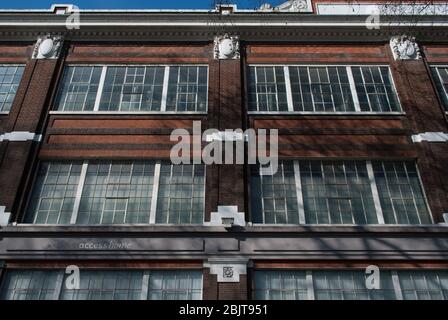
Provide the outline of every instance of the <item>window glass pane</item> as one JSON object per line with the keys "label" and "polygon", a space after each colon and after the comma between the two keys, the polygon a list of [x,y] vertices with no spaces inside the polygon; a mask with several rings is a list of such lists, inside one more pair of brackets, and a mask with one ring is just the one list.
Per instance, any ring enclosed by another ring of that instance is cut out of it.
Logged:
{"label": "window glass pane", "polygon": [[202,224],[203,222],[205,191],[205,169],[204,165],[173,165],[168,162],[162,162],[161,166],[157,205],[156,223],[167,224]]}
{"label": "window glass pane", "polygon": [[151,271],[149,278],[149,285],[148,300],[202,300],[202,273],[199,271]]}
{"label": "window glass pane", "polygon": [[253,222],[257,223],[274,224],[299,224],[299,219],[298,206],[296,192],[296,184],[293,165],[293,161],[284,161],[279,162],[278,171],[273,175],[260,175],[260,166],[251,166],[251,206]]}
{"label": "window glass pane", "polygon": [[359,66],[355,67],[351,67],[360,104],[361,111],[374,112],[397,112],[401,111],[397,96],[394,89],[390,73],[388,67],[368,66]]}
{"label": "window glass pane", "polygon": [[99,108],[100,111],[160,111],[161,105],[165,67],[158,66],[156,67],[116,67],[108,66]]}
{"label": "window glass pane", "polygon": [[56,98],[55,109],[61,111],[93,111],[101,75],[102,67],[96,66],[69,66],[64,69],[64,73],[60,87]]}
{"label": "window glass pane", "polygon": [[380,276],[380,289],[367,289],[366,284],[366,278],[367,276],[363,270],[357,271],[312,271],[313,281],[315,300],[395,300],[396,298],[391,276],[390,271],[381,271]]}
{"label": "window glass pane", "polygon": [[80,176],[82,163],[78,162],[47,162],[41,164],[36,178],[26,216],[26,222],[40,224],[69,224],[71,219],[79,178]]}
{"label": "window glass pane", "polygon": [[289,67],[294,111],[336,112],[355,111],[350,85],[345,67]]}
{"label": "window glass pane", "polygon": [[428,271],[399,271],[397,272],[403,297],[406,300],[448,300],[448,271]]}
{"label": "window glass pane", "polygon": [[435,81],[438,93],[443,103],[443,105],[446,111],[448,111],[448,68],[446,67],[431,67],[431,71],[434,81]]}
{"label": "window glass pane", "polygon": [[317,224],[374,224],[378,223],[369,179],[365,161],[299,161],[302,186],[304,208],[306,219],[306,223]]}
{"label": "window glass pane", "polygon": [[249,96],[248,102],[250,111],[288,111],[286,93],[285,76],[283,67],[259,67],[251,66],[249,69],[248,79],[249,89]]}
{"label": "window glass pane", "polygon": [[372,163],[382,209],[386,224],[432,224],[430,215],[420,183],[415,163],[411,162],[385,161],[384,162],[376,161]]}
{"label": "window glass pane", "polygon": [[169,111],[187,111],[194,112],[192,111],[205,112],[207,108],[207,66],[170,66],[168,92],[166,110]]}
{"label": "window glass pane", "polygon": [[57,299],[56,294],[58,271],[54,270],[42,271],[44,270],[12,270],[7,271],[1,287],[0,300],[50,300]]}
{"label": "window glass pane", "polygon": [[143,271],[126,271],[98,270],[81,270],[80,275],[80,289],[68,289],[63,284],[61,292],[61,300],[136,300],[141,299],[143,275]]}
{"label": "window glass pane", "polygon": [[24,66],[10,65],[0,65],[0,111],[7,112],[11,111],[12,104],[16,94],[19,85],[24,71]]}
{"label": "window glass pane", "polygon": [[140,223],[149,223],[149,217],[151,206],[155,162],[137,162],[112,161],[110,162],[89,162],[78,214],[77,224],[109,224]]}
{"label": "window glass pane", "polygon": [[257,300],[307,300],[308,296],[306,282],[306,271],[283,271],[279,272],[275,271],[256,271],[254,275],[254,298]]}

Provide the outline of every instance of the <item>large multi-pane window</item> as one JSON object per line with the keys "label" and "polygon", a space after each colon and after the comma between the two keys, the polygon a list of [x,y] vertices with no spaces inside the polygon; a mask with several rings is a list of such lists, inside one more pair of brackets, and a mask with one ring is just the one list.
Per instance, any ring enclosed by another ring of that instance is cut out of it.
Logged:
{"label": "large multi-pane window", "polygon": [[0,65],[0,112],[9,112],[11,108],[14,99],[20,82],[24,71],[24,66],[12,65]]}
{"label": "large multi-pane window", "polygon": [[388,66],[249,66],[248,75],[248,103],[249,111],[256,112],[304,112],[317,113],[322,112],[326,113],[343,112],[402,112],[395,92]]}
{"label": "large multi-pane window", "polygon": [[145,224],[151,223],[170,224],[199,224],[203,222],[205,192],[205,169],[203,165],[173,165],[167,162],[145,161],[92,161],[88,162],[46,162],[41,164],[34,186],[25,222],[39,224]]}
{"label": "large multi-pane window", "polygon": [[439,270],[409,270],[405,271],[399,270],[380,270],[379,289],[369,289],[367,285],[368,275],[362,270],[307,270],[285,271],[255,271],[253,285],[253,298],[260,300],[403,300],[448,300],[448,272]]}
{"label": "large multi-pane window", "polygon": [[437,90],[441,99],[443,103],[443,105],[446,111],[448,111],[448,67],[446,66],[435,66],[430,68],[433,76],[433,78],[436,84]]}
{"label": "large multi-pane window", "polygon": [[63,270],[8,270],[1,287],[0,298],[4,300],[202,300],[202,273],[198,271],[186,271],[172,270],[166,271],[144,270],[80,270],[79,289],[68,288],[65,284],[66,276]]}
{"label": "large multi-pane window", "polygon": [[288,111],[288,106],[285,81],[285,76],[283,67],[265,67],[261,66],[259,67],[250,67],[248,76],[249,92],[248,103],[251,111],[255,105],[257,111]]}
{"label": "large multi-pane window", "polygon": [[250,184],[252,221],[256,223],[273,224],[426,224],[432,223],[419,178],[415,163],[403,161],[337,161],[301,160],[299,161],[280,161],[277,172],[272,175],[261,174],[259,166],[252,166]]}
{"label": "large multi-pane window", "polygon": [[154,111],[159,112],[207,112],[208,82],[208,66],[145,66],[66,66],[55,104],[55,109],[59,111],[101,111],[142,112]]}
{"label": "large multi-pane window", "polygon": [[420,184],[418,173],[415,165],[411,162],[372,162],[376,183],[378,187],[379,196],[384,217],[385,223],[394,224],[427,224],[431,223],[430,217],[426,203]]}

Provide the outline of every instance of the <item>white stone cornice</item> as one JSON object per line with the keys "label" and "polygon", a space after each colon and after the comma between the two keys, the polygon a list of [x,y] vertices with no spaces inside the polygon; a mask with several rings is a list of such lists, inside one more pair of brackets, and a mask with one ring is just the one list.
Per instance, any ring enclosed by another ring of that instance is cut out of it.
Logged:
{"label": "white stone cornice", "polygon": [[423,133],[412,135],[412,141],[417,143],[425,141],[430,142],[448,142],[448,133],[438,132],[427,132]]}
{"label": "white stone cornice", "polygon": [[21,131],[17,131],[13,132],[5,133],[1,135],[0,136],[0,142],[3,141],[21,142],[26,141],[35,141],[40,142],[42,138],[42,135],[29,132]]}

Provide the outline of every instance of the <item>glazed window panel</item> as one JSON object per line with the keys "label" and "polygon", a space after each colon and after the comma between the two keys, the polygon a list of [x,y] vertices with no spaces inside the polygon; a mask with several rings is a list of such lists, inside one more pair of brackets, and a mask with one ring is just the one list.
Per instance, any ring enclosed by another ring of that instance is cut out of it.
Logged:
{"label": "glazed window panel", "polygon": [[102,270],[86,271],[82,270],[80,273],[80,289],[68,289],[63,284],[59,300],[140,300],[142,293],[143,271],[110,271]]}
{"label": "glazed window panel", "polygon": [[33,192],[29,203],[25,222],[39,224],[152,224],[156,223],[169,224],[203,224],[205,196],[205,167],[201,165],[174,165],[168,162],[154,161],[85,161],[62,163],[57,162],[42,163],[33,187]]}
{"label": "glazed window panel", "polygon": [[415,163],[411,161],[332,161],[304,160],[286,161],[279,161],[277,172],[271,175],[261,175],[259,165],[251,166],[250,185],[251,205],[250,209],[252,222],[263,224],[346,224],[355,225],[378,224],[433,224]]}
{"label": "glazed window panel", "polygon": [[198,271],[152,271],[150,275],[148,299],[151,300],[202,300],[202,273]]}
{"label": "glazed window panel", "polygon": [[296,192],[296,183],[293,162],[284,161],[279,163],[278,170],[274,175],[260,175],[260,167],[256,166],[251,166],[251,184],[252,202],[253,222],[257,223],[274,224],[299,224],[299,219],[298,206]]}
{"label": "glazed window panel", "polygon": [[82,194],[77,222],[79,224],[104,224],[149,223],[155,163],[147,162],[120,162],[93,162],[89,163]]}
{"label": "glazed window panel", "polygon": [[378,66],[358,66],[356,67],[351,67],[356,87],[356,91],[357,93],[361,111],[366,112],[400,112],[401,108],[393,85],[391,76],[388,67]]}
{"label": "glazed window panel", "polygon": [[24,66],[12,65],[0,65],[0,112],[8,112],[10,111],[21,80],[23,75],[24,70]]}
{"label": "glazed window panel", "polygon": [[27,222],[37,224],[66,224],[70,223],[70,219],[73,211],[77,188],[80,176],[82,163],[78,162],[55,162],[49,163],[47,162],[40,165],[30,201],[27,214]]}
{"label": "glazed window panel", "polygon": [[279,272],[275,271],[256,271],[254,277],[254,299],[259,300],[308,300],[308,291],[306,281],[306,271],[283,271]]}
{"label": "glazed window panel", "polygon": [[380,289],[368,289],[366,285],[366,275],[363,269],[359,271],[313,271],[313,284],[315,299],[318,300],[395,300],[396,296],[391,275],[389,271],[381,271],[380,284]]}
{"label": "glazed window panel", "polygon": [[306,223],[315,224],[374,224],[378,223],[371,187],[365,162],[361,161],[300,161],[300,173],[301,177],[304,207],[306,218]]}
{"label": "glazed window panel", "polygon": [[397,271],[403,298],[405,300],[448,300],[448,271]]}
{"label": "glazed window panel", "polygon": [[171,66],[169,72],[169,78],[167,99],[166,106],[166,111],[176,111],[180,112],[184,111],[195,112],[205,112],[207,109],[207,102],[208,88],[207,84],[208,80],[208,69],[204,66]]}
{"label": "glazed window panel", "polygon": [[115,67],[109,66],[107,70],[104,86],[99,107],[99,111],[160,111],[161,107],[165,68],[161,66],[153,67]]}
{"label": "glazed window panel", "polygon": [[283,67],[263,66],[251,66],[249,69],[248,79],[249,89],[248,103],[250,111],[288,111],[288,107],[284,69]]}
{"label": "glazed window panel", "polygon": [[413,162],[376,161],[372,163],[384,218],[386,224],[432,224],[431,218],[421,185],[416,166]]}
{"label": "glazed window panel", "polygon": [[58,278],[58,271],[30,270],[16,270],[12,271],[7,271],[1,287],[0,298],[2,300],[54,300],[58,292],[57,282]]}
{"label": "glazed window panel", "polygon": [[448,112],[448,67],[444,67],[440,66],[441,67],[431,67],[431,71],[434,81],[435,81],[437,90],[440,97],[442,101],[444,109]]}
{"label": "glazed window panel", "polygon": [[165,224],[202,224],[203,222],[205,191],[205,169],[204,165],[173,165],[167,162],[162,162],[160,172],[160,176],[157,205],[156,223]]}
{"label": "glazed window panel", "polygon": [[355,109],[346,67],[309,67],[303,66],[301,67],[289,67],[293,105],[294,111],[323,112],[353,112]]}
{"label": "glazed window panel", "polygon": [[68,289],[65,283],[68,277],[63,270],[26,270],[12,269],[7,271],[0,288],[0,299],[5,300],[202,300],[202,272],[186,270],[168,270],[164,271],[150,270],[80,270],[80,289]]}
{"label": "glazed window panel", "polygon": [[69,66],[65,68],[64,73],[55,104],[56,110],[63,111],[93,111],[94,109],[98,89],[102,70],[102,67],[98,66]]}

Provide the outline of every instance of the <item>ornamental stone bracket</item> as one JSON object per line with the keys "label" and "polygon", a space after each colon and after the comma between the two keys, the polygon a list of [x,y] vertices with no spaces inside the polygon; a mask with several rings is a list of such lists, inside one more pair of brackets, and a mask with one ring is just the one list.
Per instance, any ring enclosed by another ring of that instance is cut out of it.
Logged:
{"label": "ornamental stone bracket", "polygon": [[247,273],[248,259],[238,258],[210,258],[204,263],[204,267],[209,268],[211,274],[217,275],[217,282],[223,283],[230,282],[235,283],[240,282],[240,275],[246,275]]}
{"label": "ornamental stone bracket", "polygon": [[262,4],[258,10],[258,11],[267,12],[287,12],[308,13],[312,13],[313,11],[311,0],[291,0],[283,3],[275,7],[273,7],[270,3],[266,3]]}
{"label": "ornamental stone bracket", "polygon": [[227,33],[215,36],[214,43],[214,59],[240,59],[240,54],[239,37],[235,35],[231,35]]}
{"label": "ornamental stone bracket", "polygon": [[211,226],[223,226],[228,227],[237,226],[242,227],[246,226],[245,216],[245,212],[238,212],[238,206],[218,206],[218,212],[211,212],[211,221],[204,223],[204,225]]}
{"label": "ornamental stone bracket", "polygon": [[58,59],[60,55],[62,47],[63,41],[63,37],[49,34],[39,37],[35,45],[32,56],[32,59]]}
{"label": "ornamental stone bracket", "polygon": [[415,40],[415,37],[404,35],[399,36],[391,37],[390,44],[391,50],[393,54],[395,60],[421,60],[421,54],[420,49],[418,45]]}
{"label": "ornamental stone bracket", "polygon": [[0,206],[0,226],[3,227],[8,225],[9,224],[10,216],[11,218],[11,213],[7,212],[5,212],[6,208],[5,206]]}

